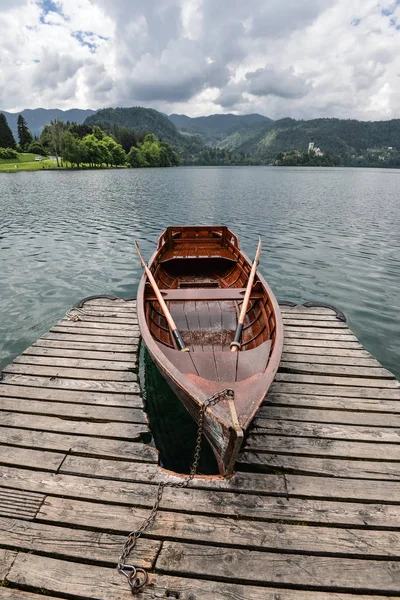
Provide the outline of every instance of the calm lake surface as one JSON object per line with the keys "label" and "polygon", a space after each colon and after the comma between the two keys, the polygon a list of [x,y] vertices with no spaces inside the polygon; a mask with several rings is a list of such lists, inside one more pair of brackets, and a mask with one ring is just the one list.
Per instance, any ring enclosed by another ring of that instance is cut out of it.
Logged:
{"label": "calm lake surface", "polygon": [[370,352],[400,378],[400,171],[381,169],[346,169],[247,167],[196,167],[173,169],[114,170],[1,174],[0,184],[0,369],[51,327],[75,302],[88,295],[110,293],[123,297],[134,296],[142,271],[132,243],[137,238],[146,259],[153,252],[159,234],[168,224],[227,224],[238,234],[241,245],[248,255],[254,256],[259,232],[263,242],[260,268],[279,299],[298,301],[319,300],[334,304],[346,314],[351,328]]}

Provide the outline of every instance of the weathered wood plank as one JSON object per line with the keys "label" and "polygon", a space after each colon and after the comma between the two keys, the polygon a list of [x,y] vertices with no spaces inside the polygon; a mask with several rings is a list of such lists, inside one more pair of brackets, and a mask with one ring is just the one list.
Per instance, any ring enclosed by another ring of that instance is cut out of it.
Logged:
{"label": "weathered wood plank", "polygon": [[[262,520],[275,520],[296,523],[300,522],[379,527],[383,529],[400,527],[400,486],[398,482],[387,482],[383,485],[379,482],[372,480],[339,479],[291,475],[244,474],[244,480],[236,486],[230,481],[230,487],[221,492],[210,484],[207,489],[200,489],[198,485],[207,486],[207,482],[201,479],[197,483],[197,488],[177,489],[165,488],[161,504],[161,510],[179,511],[188,515],[200,514],[239,517]],[[102,502],[114,503],[136,507],[152,507],[155,499],[156,487],[146,482],[126,482],[119,486],[112,480],[41,472],[18,468],[4,467],[0,472],[0,482],[7,487],[34,491],[39,489],[45,494],[88,500],[101,498]],[[240,473],[234,478],[240,481]],[[259,478],[254,485],[254,477]]]}
{"label": "weathered wood plank", "polygon": [[271,584],[313,587],[321,590],[338,589],[358,590],[362,592],[368,590],[382,592],[398,592],[400,583],[400,564],[395,561],[381,561],[311,556],[277,554],[245,550],[217,548],[210,546],[171,542],[165,541],[156,564],[158,571],[162,573],[214,577],[222,577],[226,580],[248,582],[256,582],[262,585]]}
{"label": "weathered wood plank", "polygon": [[394,389],[370,388],[363,385],[355,386],[350,387],[344,378],[344,385],[339,388],[335,385],[325,384],[310,383],[274,382],[270,389],[270,393],[283,393],[297,395],[307,395],[332,396],[337,397],[339,393],[342,398],[369,398],[393,400],[400,400],[400,389]]}
{"label": "weathered wood plank", "polygon": [[2,411],[1,414],[1,422],[2,426],[32,429],[32,430],[51,431],[102,437],[117,438],[131,440],[139,439],[142,434],[149,430],[145,424],[125,424],[118,422],[101,422],[81,420],[71,420],[66,417],[52,417],[37,415],[33,418],[26,414]]}
{"label": "weathered wood plank", "polygon": [[[99,561],[114,568],[123,547],[127,535],[109,534],[107,524],[103,522],[103,531],[99,532],[76,528],[75,523],[73,528],[56,526],[57,518],[52,525],[23,520],[0,517],[0,546],[16,547],[25,552],[38,552],[55,555],[66,558],[71,557],[90,560],[94,562]],[[134,555],[136,565],[150,570],[154,565],[161,543],[158,541],[140,538],[137,543]],[[60,522],[66,523],[65,519],[61,516]],[[83,508],[85,503],[81,503]]]}
{"label": "weathered wood plank", "polygon": [[351,356],[352,351],[345,351],[347,355],[340,356],[334,355],[329,355],[324,352],[319,351],[316,354],[310,355],[303,352],[299,353],[283,351],[282,356],[282,362],[287,363],[296,363],[294,364],[310,363],[314,365],[326,365],[330,366],[335,365],[344,365],[362,367],[378,368],[378,369],[382,368],[378,361],[368,356],[359,356],[356,352],[357,356]]}
{"label": "weathered wood plank", "polygon": [[[0,587],[0,596],[1,600],[43,600],[43,595],[39,595],[29,592],[22,591],[18,589],[14,589],[6,587]],[[46,593],[45,600],[59,600],[59,597],[51,596]]]}
{"label": "weathered wood plank", "polygon": [[[59,389],[45,388],[42,381],[36,382],[39,387],[30,387],[23,385],[8,385],[6,382],[10,381],[10,377],[5,374],[0,382],[0,399],[9,398],[22,399],[45,400],[59,402],[90,404],[105,406],[119,406],[135,408],[143,408],[143,401],[139,393],[118,393],[96,392],[85,391],[85,395],[78,391],[72,391],[64,389]],[[43,381],[48,384],[48,379]],[[30,385],[32,385],[30,378],[29,380]]]}
{"label": "weathered wood plank", "polygon": [[364,460],[354,460],[336,459],[324,457],[322,458],[287,455],[270,454],[254,452],[245,452],[239,456],[239,462],[240,468],[245,470],[249,467],[256,467],[259,472],[281,472],[333,477],[342,477],[360,479],[368,479],[400,481],[400,463],[379,461],[375,462]]}
{"label": "weathered wood plank", "polygon": [[74,321],[64,318],[57,323],[55,327],[66,328],[69,330],[91,329],[98,330],[104,330],[113,332],[113,335],[131,335],[139,332],[139,326],[133,323],[125,324],[112,323],[104,322],[102,318],[94,322],[88,320]]}
{"label": "weathered wood plank", "polygon": [[322,360],[329,357],[350,357],[357,358],[357,357],[375,360],[368,351],[361,346],[356,348],[351,347],[349,348],[344,348],[340,345],[337,347],[329,345],[330,346],[324,346],[323,352],[318,345],[307,345],[307,343],[299,343],[299,341],[303,342],[303,340],[290,340],[285,342],[284,345],[283,351],[292,355],[300,355],[299,360],[302,360],[303,354],[307,359],[308,355],[316,356],[320,356]]}
{"label": "weathered wood plank", "polygon": [[324,439],[331,439],[379,442],[398,444],[400,439],[400,430],[390,427],[375,427],[348,425],[344,425],[313,423],[277,420],[261,419],[256,419],[256,423],[251,431],[253,435],[259,433],[263,435],[286,435],[294,437],[318,437]]}
{"label": "weathered wood plank", "polygon": [[44,365],[45,366],[73,368],[88,369],[110,370],[125,371],[133,371],[136,367],[137,361],[105,360],[93,358],[89,359],[72,357],[36,356],[29,354],[22,354],[14,360],[14,364]]}
{"label": "weathered wood plank", "polygon": [[8,446],[2,443],[0,446],[0,464],[7,465],[22,465],[33,468],[56,472],[61,464],[65,457],[65,453],[52,452],[42,451],[44,450],[29,449],[12,446]]}
{"label": "weathered wood plank", "polygon": [[94,299],[90,299],[85,301],[82,307],[84,311],[88,306],[111,308],[116,310],[119,308],[125,308],[131,310],[136,308],[136,299],[127,300],[120,298],[113,300],[101,298]]}
{"label": "weathered wood plank", "polygon": [[147,424],[147,419],[143,410],[130,407],[128,402],[125,407],[114,407],[80,404],[71,404],[64,402],[58,402],[31,400],[0,398],[0,426],[2,411],[21,413],[38,414],[60,417],[72,417],[75,419],[118,421],[125,423],[143,423]]}
{"label": "weathered wood plank", "polygon": [[41,339],[44,340],[57,340],[71,342],[87,342],[93,344],[104,344],[123,345],[125,350],[126,345],[134,345],[138,346],[139,340],[139,335],[131,335],[127,337],[111,335],[105,335],[103,331],[101,335],[84,333],[84,334],[76,332],[74,333],[68,332],[60,328],[57,330],[50,330],[50,332],[43,335]]}
{"label": "weathered wood plank", "polygon": [[284,373],[297,374],[321,374],[325,376],[336,375],[346,377],[365,377],[371,379],[377,378],[382,379],[395,379],[394,375],[383,367],[369,366],[363,366],[331,364],[316,364],[312,362],[294,362],[283,359],[280,364],[279,368],[279,372]]}
{"label": "weathered wood plank", "polygon": [[297,347],[304,346],[308,348],[312,347],[336,349],[364,351],[363,347],[356,337],[355,340],[345,341],[343,339],[331,339],[328,337],[318,337],[311,334],[304,334],[300,337],[293,336],[291,332],[287,336],[285,330],[285,347],[292,346],[290,347],[297,346]]}
{"label": "weathered wood plank", "polygon": [[33,387],[72,390],[78,390],[86,392],[100,392],[122,394],[139,394],[141,390],[137,382],[130,382],[89,380],[63,378],[58,376],[50,377],[38,377],[19,374],[3,373],[2,382],[16,386],[26,386]]}
{"label": "weathered wood plank", "polygon": [[[333,311],[328,311],[322,314],[314,312],[311,308],[306,311],[285,310],[287,309],[281,307],[280,311],[283,319],[293,319],[297,321],[307,321],[311,319],[314,321],[325,322],[340,322]],[[345,326],[347,324],[343,323]]]}
{"label": "weathered wood plank", "polygon": [[361,345],[357,337],[348,330],[337,330],[333,329],[331,330],[320,328],[321,329],[313,328],[305,328],[285,327],[284,334],[286,339],[289,339],[290,343],[294,343],[295,339],[311,341],[309,340],[320,341],[337,341],[344,344],[344,348],[349,343],[355,343]]}
{"label": "weathered wood plank", "polygon": [[331,329],[337,329],[350,331],[347,324],[335,319],[325,320],[315,319],[311,316],[307,319],[299,319],[294,315],[287,315],[283,314],[282,317],[285,328],[287,327],[291,328],[295,327],[304,328],[305,331],[312,331],[311,327],[312,328],[316,328],[317,331],[324,328]]}
{"label": "weathered wood plank", "polygon": [[400,384],[397,380],[373,379],[349,377],[314,375],[302,374],[282,373],[278,372],[275,378],[275,382],[302,383],[320,385],[349,386],[362,387],[374,387],[382,389],[391,389],[400,390]]}
{"label": "weathered wood plank", "polygon": [[99,381],[109,381],[136,382],[137,378],[136,373],[124,371],[118,371],[76,368],[67,368],[55,366],[46,366],[26,364],[19,364],[14,362],[5,367],[3,372],[8,373],[44,377],[61,377],[86,380],[95,379]]}
{"label": "weathered wood plank", "polygon": [[291,408],[283,406],[276,407],[266,404],[261,407],[257,413],[254,425],[258,427],[258,419],[287,420],[321,423],[329,423],[372,426],[379,427],[396,427],[400,428],[400,414],[382,413],[376,413],[368,411],[361,412],[361,410],[325,410],[317,408]]}
{"label": "weathered wood plank", "polygon": [[311,314],[320,315],[333,315],[336,319],[336,313],[333,309],[325,307],[306,307],[300,304],[294,307],[284,306],[285,305],[280,306],[280,310],[282,314],[306,314],[307,316]]}
{"label": "weathered wood plank", "polygon": [[[30,348],[42,348],[59,350],[68,349],[71,351],[87,351],[103,353],[119,356],[119,355],[128,353],[129,356],[134,356],[138,348],[138,341],[136,340],[131,344],[124,344],[118,343],[114,344],[108,343],[97,343],[80,341],[76,340],[72,337],[67,335],[65,340],[59,338],[43,337],[36,341]],[[48,334],[49,336],[54,334]]]}
{"label": "weathered wood plank", "polygon": [[[4,579],[8,573],[10,568],[14,561],[17,555],[17,552],[5,549],[0,548],[0,581]],[[1,585],[0,588],[1,590]]]}
{"label": "weathered wood plank", "polygon": [[[400,534],[389,531],[376,530],[348,529],[333,527],[320,527],[266,522],[198,515],[191,519],[186,513],[158,511],[157,517],[148,532],[153,537],[181,541],[211,543],[226,547],[232,546],[258,549],[317,554],[368,556],[378,558],[392,557],[400,554]],[[131,529],[136,529],[147,516],[149,509],[114,506],[111,512],[108,504],[75,501],[70,499],[47,497],[41,508],[37,518],[50,523],[60,523],[94,529],[126,533]]]}
{"label": "weathered wood plank", "polygon": [[[338,593],[329,593],[271,588],[255,586],[243,586],[229,583],[159,575],[151,575],[151,585],[146,586],[140,593],[143,600],[149,600],[169,598],[178,598],[182,600],[277,600],[318,600],[359,600],[364,597],[358,595]],[[126,600],[126,590],[123,586],[124,581],[116,580],[110,569],[94,566],[90,567],[91,578],[94,583],[98,577],[104,582],[104,586],[99,586],[96,591],[95,583],[93,585],[92,600]],[[43,596],[38,596],[29,592],[23,592],[9,588],[0,588],[0,600],[43,600]],[[61,568],[52,563],[46,563],[46,568],[50,569],[52,574],[56,575]],[[368,600],[392,600],[394,596],[375,596],[368,596]],[[69,586],[73,589],[74,584],[79,585],[78,577],[80,573],[76,574],[74,580],[71,573]],[[56,600],[55,596],[50,596],[46,593],[45,600]]]}
{"label": "weathered wood plank", "polygon": [[12,427],[9,428],[1,426],[0,433],[2,443],[17,446],[47,450],[54,450],[62,452],[70,452],[74,454],[92,455],[100,457],[106,457],[123,458],[130,461],[140,461],[148,463],[158,463],[158,453],[156,449],[152,447],[137,441],[126,441],[117,439],[89,437],[82,435],[74,435],[63,433],[55,433],[38,430],[20,429]]}
{"label": "weathered wood plank", "polygon": [[2,487],[0,487],[0,514],[6,517],[17,517],[23,519],[34,519],[44,499],[44,495],[42,494],[23,491]]}
{"label": "weathered wood plank", "polygon": [[392,414],[396,417],[400,410],[400,403],[395,400],[383,400],[371,398],[354,398],[327,396],[305,395],[303,396],[294,394],[270,392],[267,397],[262,406],[286,406],[302,408],[316,408],[334,410],[359,411],[369,411],[373,420],[378,413],[385,413]]}
{"label": "weathered wood plank", "polygon": [[53,360],[53,357],[58,357],[74,359],[86,359],[92,361],[103,361],[108,364],[108,362],[125,365],[129,368],[136,367],[138,361],[136,356],[132,353],[127,352],[125,353],[122,352],[93,350],[82,350],[76,347],[72,349],[63,347],[52,347],[32,346],[24,351],[20,357],[46,357],[48,361]]}
{"label": "weathered wood plank", "polygon": [[[118,314],[120,315],[109,313],[107,314],[103,312],[95,313],[90,313],[85,310],[84,314],[79,314],[79,321],[71,321],[74,323],[84,324],[85,323],[113,324],[118,325],[133,326],[137,327],[138,323],[137,317],[132,315],[132,316],[128,313]],[[71,323],[70,319],[67,318],[60,321],[59,324],[68,322]]]}
{"label": "weathered wood plank", "polygon": [[315,437],[283,437],[264,435],[254,435],[250,434],[245,443],[243,450],[244,453],[257,453],[280,454],[307,456],[315,456],[337,458],[351,458],[381,460],[400,461],[400,445],[394,444],[346,441]]}

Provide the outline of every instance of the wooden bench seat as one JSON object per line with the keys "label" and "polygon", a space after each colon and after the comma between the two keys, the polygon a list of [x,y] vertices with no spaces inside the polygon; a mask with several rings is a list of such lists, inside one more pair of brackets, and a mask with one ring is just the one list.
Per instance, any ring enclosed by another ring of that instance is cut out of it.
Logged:
{"label": "wooden bench seat", "polygon": [[[246,290],[245,288],[180,288],[178,289],[160,290],[165,301],[242,301]],[[258,292],[254,292],[250,295],[252,300],[263,298],[263,294]],[[156,301],[156,296],[152,292],[146,295],[146,299]]]}

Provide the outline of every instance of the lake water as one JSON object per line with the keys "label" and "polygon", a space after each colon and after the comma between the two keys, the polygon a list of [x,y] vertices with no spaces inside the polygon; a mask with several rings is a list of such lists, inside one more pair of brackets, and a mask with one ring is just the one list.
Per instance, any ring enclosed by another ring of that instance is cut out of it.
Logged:
{"label": "lake water", "polygon": [[334,304],[347,315],[350,326],[368,350],[400,378],[400,171],[381,169],[345,169],[246,167],[201,167],[195,168],[22,173],[0,174],[0,367],[4,366],[45,332],[78,300],[88,295],[111,293],[123,297],[135,295],[142,271],[132,243],[137,238],[146,259],[153,252],[159,234],[168,224],[227,224],[238,234],[241,245],[248,255],[254,256],[258,232],[264,241],[260,269],[279,298],[296,301],[319,300]]}

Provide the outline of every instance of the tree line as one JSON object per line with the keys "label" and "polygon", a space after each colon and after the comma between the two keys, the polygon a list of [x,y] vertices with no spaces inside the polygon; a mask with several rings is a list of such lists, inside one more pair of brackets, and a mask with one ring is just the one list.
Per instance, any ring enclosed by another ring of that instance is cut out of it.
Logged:
{"label": "tree line", "polygon": [[295,151],[281,152],[277,155],[273,164],[277,166],[340,166],[342,162],[341,157],[328,151],[321,155],[317,155],[312,149],[310,152],[306,151],[301,153]]}
{"label": "tree line", "polygon": [[23,116],[19,114],[18,121],[18,136],[19,144],[17,145],[11,130],[4,115],[0,112],[0,158],[18,158],[17,152],[30,152],[44,156],[54,155],[58,166],[77,168],[84,167],[120,166],[143,167],[161,167],[178,166],[181,162],[179,156],[170,144],[151,133],[138,134],[133,130],[127,128],[114,126],[112,132],[106,132],[98,126],[80,125],[73,123],[65,123],[60,119],[55,119],[45,126],[39,138],[33,137]]}

